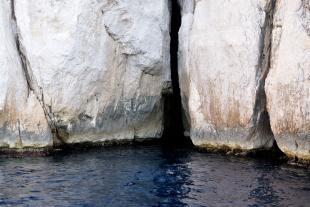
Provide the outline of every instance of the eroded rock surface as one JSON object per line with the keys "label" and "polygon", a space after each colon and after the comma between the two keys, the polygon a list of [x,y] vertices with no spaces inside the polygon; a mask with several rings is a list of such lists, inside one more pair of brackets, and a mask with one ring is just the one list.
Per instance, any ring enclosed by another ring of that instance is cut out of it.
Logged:
{"label": "eroded rock surface", "polygon": [[[162,92],[165,87],[169,87],[170,78],[169,55],[169,26],[170,20],[168,2],[164,0],[157,1],[149,0],[92,0],[88,1],[24,0],[8,1],[1,2],[1,41],[6,43],[5,47],[1,47],[1,82],[0,115],[1,125],[0,138],[6,142],[15,142],[17,135],[19,123],[27,135],[33,132],[38,134],[45,142],[53,130],[58,142],[73,143],[89,141],[91,142],[140,138],[157,138],[161,136],[163,128],[162,119],[163,113]],[[25,137],[25,142],[36,145],[36,136]],[[15,35],[18,39],[22,54],[19,54],[15,44]],[[16,21],[12,20],[12,12]],[[27,126],[23,127],[24,119]],[[13,128],[11,133],[7,128]],[[36,129],[39,122],[40,129]],[[44,132],[46,136],[40,136]]]}
{"label": "eroded rock surface", "polygon": [[[0,48],[0,147],[15,148],[51,146],[62,143],[101,142],[111,140],[126,140],[161,137],[163,130],[163,94],[179,93],[176,82],[171,86],[171,68],[175,72],[178,65],[179,81],[183,110],[183,120],[186,136],[190,136],[195,145],[203,147],[230,148],[247,150],[264,148],[269,149],[277,143],[281,150],[288,155],[310,160],[310,0],[304,0],[178,0],[181,7],[182,21],[179,36],[178,64],[174,58],[170,69],[170,34],[171,2],[166,0],[61,0],[2,0],[0,4],[0,40],[2,44]],[[176,55],[175,39],[171,44]]]}
{"label": "eroded rock surface", "polygon": [[10,1],[5,0],[0,2],[0,40],[1,44],[0,51],[0,147],[20,148],[25,147],[36,147],[51,146],[53,143],[51,131],[40,102],[34,92],[28,84],[25,73],[26,68],[22,53],[23,48],[19,44],[19,38],[16,32],[16,21],[14,12]]}
{"label": "eroded rock surface", "polygon": [[287,0],[278,1],[275,13],[274,24],[271,68],[266,83],[266,90],[268,102],[268,110],[270,114],[271,122],[271,126],[280,149],[290,156],[295,156],[310,160],[310,0],[297,0],[295,1]]}
{"label": "eroded rock surface", "polygon": [[180,33],[180,66],[179,71],[184,110],[186,115],[185,120],[188,124],[191,138],[195,145],[217,147],[227,146],[231,148],[251,149],[272,147],[274,140],[269,124],[264,91],[264,83],[268,70],[268,45],[270,46],[271,29],[274,1],[251,0],[247,1],[239,0],[230,1],[218,0],[205,0],[187,1],[181,1],[183,15]]}

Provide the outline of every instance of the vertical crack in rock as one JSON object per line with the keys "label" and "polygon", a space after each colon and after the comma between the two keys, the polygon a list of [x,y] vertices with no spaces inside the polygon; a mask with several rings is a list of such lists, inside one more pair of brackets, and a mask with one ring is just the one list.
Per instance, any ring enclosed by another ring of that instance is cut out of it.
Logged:
{"label": "vertical crack in rock", "polygon": [[40,104],[43,110],[46,119],[51,131],[53,135],[53,140],[54,144],[56,144],[60,142],[59,137],[58,135],[56,126],[54,122],[52,111],[48,109],[44,102],[44,95],[42,90],[33,78],[33,75],[31,70],[30,63],[27,57],[25,49],[22,44],[22,38],[21,38],[18,25],[15,10],[15,0],[11,0],[11,17],[13,21],[15,39],[17,51],[19,55],[23,72],[24,73],[27,84],[28,90],[28,98],[31,92],[33,92]]}
{"label": "vertical crack in rock", "polygon": [[15,36],[15,40],[18,53],[20,57],[21,62],[23,71],[25,76],[28,88],[28,97],[31,90],[32,92],[33,90],[33,88],[31,82],[31,78],[27,70],[27,68],[29,64],[27,59],[23,52],[24,50],[22,47],[19,34],[18,33],[17,21],[15,11],[15,0],[11,0],[11,10],[12,14],[11,14],[13,22],[14,22]]}
{"label": "vertical crack in rock", "polygon": [[173,145],[191,145],[190,139],[184,136],[184,128],[182,118],[182,106],[180,90],[179,82],[178,69],[178,58],[179,38],[178,34],[181,24],[181,9],[178,0],[171,0],[170,3],[171,20],[170,33],[171,42],[170,43],[170,62],[171,72],[172,90],[172,94],[170,93],[164,95],[164,129],[163,138],[166,143]]}
{"label": "vertical crack in rock", "polygon": [[277,151],[280,151],[276,143],[272,130],[271,130],[269,114],[267,110],[267,100],[265,90],[265,81],[269,72],[271,59],[272,39],[273,23],[274,15],[276,4],[276,0],[270,0],[267,5],[266,9],[266,13],[264,25],[262,29],[261,52],[260,54],[259,65],[256,76],[257,81],[256,96],[253,115],[251,122],[252,123],[249,138],[250,139],[254,138],[259,139],[262,144],[267,148],[271,147]]}

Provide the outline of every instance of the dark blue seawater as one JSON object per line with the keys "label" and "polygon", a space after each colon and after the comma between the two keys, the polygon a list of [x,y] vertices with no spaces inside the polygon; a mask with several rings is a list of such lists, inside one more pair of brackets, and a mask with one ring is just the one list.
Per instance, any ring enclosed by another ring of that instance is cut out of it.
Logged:
{"label": "dark blue seawater", "polygon": [[159,146],[132,146],[130,147],[114,147],[78,153],[61,154],[49,157],[29,158],[0,158],[0,206],[119,206],[123,207],[130,206],[236,206],[310,206],[310,169],[298,168],[282,164],[278,164],[264,160],[240,158],[215,154],[201,153],[191,150],[178,150],[166,149]]}

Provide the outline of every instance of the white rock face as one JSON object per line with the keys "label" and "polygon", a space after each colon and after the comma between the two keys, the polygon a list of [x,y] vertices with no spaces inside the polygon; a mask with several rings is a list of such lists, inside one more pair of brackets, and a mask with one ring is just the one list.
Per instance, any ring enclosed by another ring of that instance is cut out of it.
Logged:
{"label": "white rock face", "polygon": [[270,148],[274,141],[271,131],[268,127],[268,114],[265,108],[265,99],[263,86],[265,70],[261,56],[263,49],[265,32],[267,34],[268,17],[266,13],[270,11],[270,2],[262,0],[234,0],[230,1],[222,0],[205,0],[187,1],[180,1],[182,6],[182,24],[180,32],[179,76],[184,108],[187,115],[186,120],[192,141],[195,145],[219,147],[226,146],[233,148],[251,149],[262,148]]}
{"label": "white rock face", "polygon": [[277,4],[274,21],[273,41],[271,67],[266,83],[266,90],[268,102],[268,111],[270,112],[271,126],[276,138],[277,143],[282,151],[291,156],[296,156],[300,158],[310,159],[310,0],[281,0]]}
{"label": "white rock face", "polygon": [[0,40],[1,44],[0,51],[0,147],[9,147],[13,148],[30,147],[39,147],[52,145],[53,142],[51,132],[39,101],[32,91],[28,89],[27,83],[24,72],[20,55],[16,44],[15,25],[10,1],[5,0],[0,2]]}
{"label": "white rock face", "polygon": [[[1,42],[8,42],[5,48],[1,47],[0,92],[0,126],[16,126],[8,122],[18,122],[9,116],[9,111],[18,110],[23,118],[28,120],[24,133],[30,133],[40,120],[41,125],[46,126],[46,119],[50,123],[51,129],[43,131],[50,135],[50,131],[54,131],[61,142],[72,143],[89,141],[94,142],[115,139],[154,138],[161,136],[163,128],[163,108],[161,92],[169,85],[170,77],[169,31],[170,17],[168,4],[167,0],[87,0],[62,0],[20,0],[12,1],[16,18],[19,41],[26,64],[26,76],[23,72],[20,60],[20,56],[16,50],[10,10],[10,1],[5,0],[1,5]],[[15,142],[16,138],[6,135],[5,127],[0,133],[0,140]],[[27,77],[31,90],[28,98],[27,81]],[[35,140],[27,138],[32,145],[38,144]],[[42,108],[46,113],[45,117]]]}
{"label": "white rock face", "polygon": [[[161,137],[163,130],[163,93],[171,91],[170,56],[170,14],[169,0],[3,0],[0,3],[0,40],[2,44],[0,48],[0,147],[11,148],[39,147],[52,146],[63,143],[99,142],[111,140],[126,140]],[[179,32],[179,77],[184,114],[185,134],[190,136],[195,145],[203,147],[227,147],[247,150],[272,147],[276,139],[278,145],[286,154],[310,160],[310,0],[178,0],[182,10],[182,25]]]}

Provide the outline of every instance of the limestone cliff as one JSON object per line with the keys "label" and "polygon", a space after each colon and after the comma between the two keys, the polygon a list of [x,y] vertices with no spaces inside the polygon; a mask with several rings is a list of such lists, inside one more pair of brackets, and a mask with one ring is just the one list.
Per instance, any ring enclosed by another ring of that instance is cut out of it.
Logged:
{"label": "limestone cliff", "polygon": [[1,146],[9,145],[13,148],[15,142],[21,138],[22,143],[28,143],[34,146],[38,145],[42,146],[51,144],[50,137],[54,133],[54,144],[62,143],[91,142],[104,141],[113,139],[156,138],[161,137],[163,128],[162,119],[163,114],[162,91],[170,84],[169,53],[169,23],[170,23],[168,2],[164,0],[156,1],[150,0],[120,1],[114,0],[66,1],[45,0],[41,1],[31,0],[1,1],[0,11],[1,31],[1,42],[6,43],[1,49],[0,81],[1,85],[0,104],[1,108],[0,121],[0,134]]}
{"label": "limestone cliff", "polygon": [[[164,126],[178,126],[179,132],[169,134],[183,134],[190,136],[195,146],[249,150],[258,149],[268,149],[277,146],[289,156],[310,160],[310,0],[173,0],[120,0],[1,0],[0,5],[0,83],[0,147],[8,148],[43,147],[66,143],[101,142],[112,140],[127,140],[162,137]],[[164,107],[174,115],[176,120],[164,118]],[[172,123],[180,121],[182,109],[183,125]],[[177,35],[180,19],[181,11],[181,26]]]}
{"label": "limestone cliff", "polygon": [[20,45],[20,37],[17,30],[16,23],[16,18],[13,6],[13,2],[7,1],[0,1],[0,39],[1,43],[0,52],[0,147],[20,148],[23,147],[38,147],[49,146],[53,144],[51,131],[46,118],[42,107],[42,103],[38,100],[36,95],[29,84],[27,76],[27,65],[28,63],[23,55],[24,49],[22,45]]}
{"label": "limestone cliff", "polygon": [[296,156],[305,159],[310,159],[310,0],[299,0],[297,1],[283,0],[278,2],[275,12],[273,36],[272,52],[270,73],[268,75],[266,86],[268,109],[270,114],[272,131],[275,135],[276,140],[281,150],[290,156]]}
{"label": "limestone cliff", "polygon": [[270,38],[274,1],[263,1],[257,0],[245,1],[241,0],[229,1],[213,1],[202,0],[198,1],[180,1],[183,8],[183,19],[180,31],[180,64],[179,73],[184,107],[187,115],[186,120],[190,128],[190,135],[195,145],[202,146],[209,145],[215,147],[227,146],[232,148],[251,149],[272,147],[274,140],[268,121],[269,117],[266,108],[264,89],[264,82],[268,66],[268,54],[263,54],[268,46]]}
{"label": "limestone cliff", "polygon": [[309,83],[310,63],[309,43],[310,1],[306,0],[291,1],[287,0],[255,0],[245,1],[241,0],[225,1],[191,0],[193,1],[179,0],[182,7],[182,25],[180,29],[179,74],[182,100],[185,113],[184,121],[187,127],[187,132],[195,145],[203,147],[224,147],[237,148],[245,150],[269,148],[277,144],[281,150],[290,156],[295,156],[302,159],[309,159],[310,153],[310,87]]}

